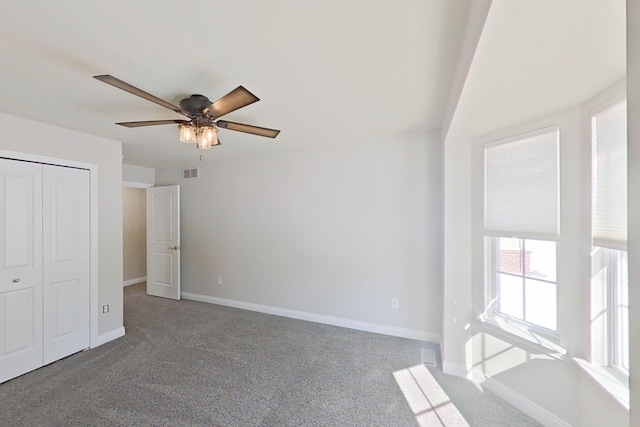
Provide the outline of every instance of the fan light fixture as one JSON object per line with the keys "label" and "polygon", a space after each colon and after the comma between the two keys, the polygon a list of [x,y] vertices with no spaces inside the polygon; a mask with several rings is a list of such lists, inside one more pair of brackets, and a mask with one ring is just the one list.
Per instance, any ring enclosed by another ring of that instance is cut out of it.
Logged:
{"label": "fan light fixture", "polygon": [[190,124],[179,124],[178,127],[180,131],[180,135],[179,138],[180,142],[185,143],[192,143],[196,141],[196,135],[194,126]]}
{"label": "fan light fixture", "polygon": [[185,143],[196,143],[196,147],[199,149],[209,149],[214,146],[220,145],[217,135],[218,129],[215,124],[211,125],[195,126],[190,123],[184,123],[178,125],[180,132],[179,141]]}

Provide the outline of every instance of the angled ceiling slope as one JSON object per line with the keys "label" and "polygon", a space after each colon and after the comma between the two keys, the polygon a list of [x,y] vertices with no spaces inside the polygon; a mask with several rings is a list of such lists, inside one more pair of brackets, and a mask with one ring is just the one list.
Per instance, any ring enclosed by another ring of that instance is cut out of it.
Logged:
{"label": "angled ceiling slope", "polygon": [[626,4],[624,0],[543,0],[532,2],[527,1],[493,0],[453,117],[452,128],[455,134],[470,138],[477,137],[579,105],[625,76],[626,71]]}

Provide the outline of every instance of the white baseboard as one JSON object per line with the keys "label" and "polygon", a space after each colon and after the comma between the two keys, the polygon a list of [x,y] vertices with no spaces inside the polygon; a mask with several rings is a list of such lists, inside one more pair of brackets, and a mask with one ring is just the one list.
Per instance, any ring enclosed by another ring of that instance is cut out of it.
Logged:
{"label": "white baseboard", "polygon": [[191,293],[182,293],[181,295],[184,299],[220,305],[252,311],[295,319],[308,321],[352,329],[411,339],[441,344],[441,338],[440,334],[423,331],[359,321],[294,310],[239,301]]}
{"label": "white baseboard", "polygon": [[466,378],[480,384],[486,389],[492,392],[514,407],[543,425],[549,427],[571,427],[571,425],[555,415],[496,380],[486,375],[476,368],[469,369],[465,366],[460,364],[443,361],[443,372],[448,374]]}
{"label": "white baseboard", "polygon": [[146,275],[142,277],[136,278],[124,281],[123,282],[123,287],[124,287],[136,284],[141,282],[145,282],[147,279]]}
{"label": "white baseboard", "polygon": [[95,342],[91,344],[91,348],[94,348],[104,344],[121,337],[125,335],[125,330],[124,326],[121,327],[104,334],[98,336]]}
{"label": "white baseboard", "polygon": [[[464,378],[471,379],[471,371],[463,365],[446,361],[443,361],[443,372],[446,374],[452,375]],[[475,381],[478,382],[480,381]]]}

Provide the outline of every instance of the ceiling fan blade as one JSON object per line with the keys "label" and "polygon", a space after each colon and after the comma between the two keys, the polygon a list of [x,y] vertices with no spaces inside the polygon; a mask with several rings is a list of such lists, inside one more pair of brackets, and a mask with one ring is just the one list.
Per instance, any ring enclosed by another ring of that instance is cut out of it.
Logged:
{"label": "ceiling fan blade", "polygon": [[213,118],[217,118],[243,107],[244,107],[260,100],[258,98],[242,86],[239,86],[204,109],[203,113]]}
{"label": "ceiling fan blade", "polygon": [[275,138],[280,132],[280,130],[266,128],[250,125],[222,120],[216,122],[218,127],[231,130],[252,134],[271,138]]}
{"label": "ceiling fan blade", "polygon": [[135,87],[119,79],[110,75],[98,75],[93,77],[96,79],[125,91],[162,106],[182,115],[186,115],[180,108],[168,102]]}
{"label": "ceiling fan blade", "polygon": [[127,127],[132,128],[136,127],[149,126],[160,125],[171,124],[190,123],[186,120],[174,119],[168,120],[162,120],[144,121],[122,122],[116,123],[116,124]]}

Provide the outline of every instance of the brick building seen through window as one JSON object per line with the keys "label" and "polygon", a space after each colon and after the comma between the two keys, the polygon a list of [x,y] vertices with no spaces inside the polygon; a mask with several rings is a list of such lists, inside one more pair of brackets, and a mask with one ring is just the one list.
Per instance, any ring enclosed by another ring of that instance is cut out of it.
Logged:
{"label": "brick building seen through window", "polygon": [[556,243],[552,241],[546,241],[512,238],[495,238],[497,262],[496,292],[499,297],[496,308],[497,312],[552,330],[556,330]]}

